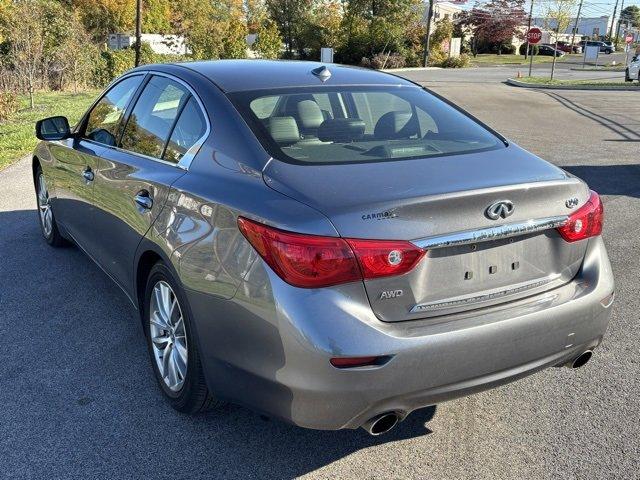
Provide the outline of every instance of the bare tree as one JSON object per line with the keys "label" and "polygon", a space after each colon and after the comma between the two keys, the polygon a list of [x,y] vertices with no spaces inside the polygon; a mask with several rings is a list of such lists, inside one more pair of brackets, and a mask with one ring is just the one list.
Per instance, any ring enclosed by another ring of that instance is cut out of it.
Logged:
{"label": "bare tree", "polygon": [[32,0],[22,0],[15,4],[13,13],[14,19],[9,27],[10,47],[9,54],[15,73],[24,89],[28,90],[30,101],[30,107],[34,109],[34,93],[42,64],[44,48],[44,36],[38,4]]}

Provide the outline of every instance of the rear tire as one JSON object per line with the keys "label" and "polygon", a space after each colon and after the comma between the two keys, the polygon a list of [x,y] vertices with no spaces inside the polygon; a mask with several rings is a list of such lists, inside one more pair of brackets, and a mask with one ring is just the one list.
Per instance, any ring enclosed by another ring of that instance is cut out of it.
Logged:
{"label": "rear tire", "polygon": [[632,82],[632,80],[629,74],[629,69],[626,69],[625,72],[625,82]]}
{"label": "rear tire", "polygon": [[60,233],[50,201],[49,193],[47,183],[41,168],[38,164],[36,169],[34,178],[35,182],[36,195],[39,223],[43,237],[48,244],[54,247],[60,247],[67,246],[68,242]]}
{"label": "rear tire", "polygon": [[180,285],[166,265],[158,261],[151,269],[146,285],[143,306],[143,320],[148,349],[154,373],[165,398],[174,409],[183,413],[193,414],[207,410],[221,404],[210,393],[206,383],[198,349],[196,336],[186,298]]}

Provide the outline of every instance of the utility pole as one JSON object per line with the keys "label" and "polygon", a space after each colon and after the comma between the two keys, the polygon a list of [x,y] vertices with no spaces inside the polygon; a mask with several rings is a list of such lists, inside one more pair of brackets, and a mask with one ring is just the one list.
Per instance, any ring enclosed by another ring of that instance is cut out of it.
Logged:
{"label": "utility pole", "polygon": [[[532,17],[534,4],[534,0],[531,0],[531,4],[530,9],[528,23],[527,32],[531,29]],[[530,45],[528,41],[527,40],[527,43],[525,51],[525,61],[527,58],[528,53],[529,55],[529,51]],[[529,77],[530,75],[531,71],[530,73],[529,71]]]}
{"label": "utility pole", "polygon": [[[572,46],[571,49],[575,43],[575,38],[581,13],[581,11],[583,4],[583,0],[580,0],[579,8],[578,10],[576,19],[574,25],[571,43]],[[586,43],[585,45],[585,50],[586,48]]]}
{"label": "utility pole", "polygon": [[621,8],[618,21],[616,31],[616,38],[619,38],[620,32],[620,28],[623,16],[624,6],[624,0],[622,0],[621,7]]}
{"label": "utility pole", "polygon": [[429,54],[429,47],[430,37],[431,25],[433,14],[433,7],[435,0],[429,0],[429,7],[428,7],[426,31],[424,42],[423,62],[423,66],[426,67],[428,66]]}
{"label": "utility pole", "polygon": [[136,67],[140,65],[141,47],[141,22],[142,0],[136,0],[136,25],[135,38],[136,36],[135,45],[135,65]]}
{"label": "utility pole", "polygon": [[613,28],[615,21],[617,11],[618,3],[619,0],[616,0],[616,2],[614,8],[612,19],[609,31],[609,40],[612,41],[613,41],[612,36],[613,32]]}

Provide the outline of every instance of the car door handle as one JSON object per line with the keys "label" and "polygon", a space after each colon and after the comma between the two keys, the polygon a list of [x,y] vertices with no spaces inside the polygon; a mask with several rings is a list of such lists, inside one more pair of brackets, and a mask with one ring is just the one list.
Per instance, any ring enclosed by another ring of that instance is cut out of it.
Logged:
{"label": "car door handle", "polygon": [[144,191],[142,191],[137,194],[134,198],[135,202],[143,209],[145,210],[149,210],[151,209],[153,205],[153,201],[148,192]]}
{"label": "car door handle", "polygon": [[92,182],[94,179],[94,174],[89,166],[82,172],[82,175],[87,182]]}

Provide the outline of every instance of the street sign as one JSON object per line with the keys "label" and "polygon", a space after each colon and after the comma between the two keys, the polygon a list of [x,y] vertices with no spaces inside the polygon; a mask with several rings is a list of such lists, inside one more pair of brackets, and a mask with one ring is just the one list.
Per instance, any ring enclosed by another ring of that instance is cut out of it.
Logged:
{"label": "street sign", "polygon": [[625,37],[625,42],[628,44],[632,43],[634,38],[633,35],[629,34],[628,33]]}
{"label": "street sign", "polygon": [[535,27],[533,27],[527,32],[526,36],[528,43],[532,44],[536,44],[539,43],[542,37],[542,32],[539,28]]}

